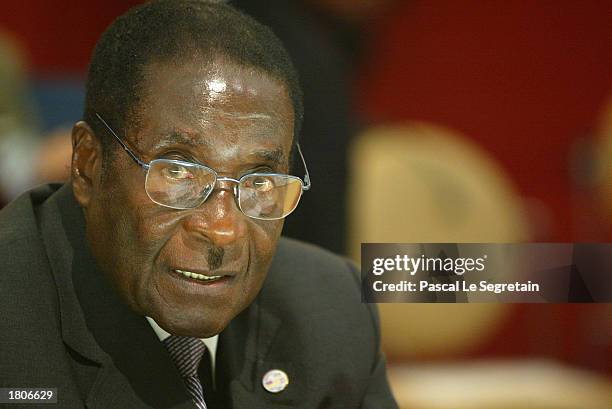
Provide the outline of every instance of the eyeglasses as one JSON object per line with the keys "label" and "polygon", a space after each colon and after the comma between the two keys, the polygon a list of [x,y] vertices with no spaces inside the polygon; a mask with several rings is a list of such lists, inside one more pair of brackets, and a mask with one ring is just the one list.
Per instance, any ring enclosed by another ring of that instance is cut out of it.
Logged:
{"label": "eyeglasses", "polygon": [[97,117],[132,159],[146,171],[145,184],[145,190],[149,198],[158,205],[174,209],[190,209],[197,208],[207,200],[218,182],[234,182],[233,192],[238,207],[246,216],[261,220],[276,220],[284,218],[295,210],[301,197],[303,191],[309,190],[311,186],[309,174],[304,157],[298,143],[296,146],[305,170],[304,181],[296,176],[274,173],[253,173],[247,174],[238,179],[219,176],[216,171],[204,165],[180,160],[166,159],[155,159],[148,163],[141,160],[114,131],[100,115],[96,112]]}

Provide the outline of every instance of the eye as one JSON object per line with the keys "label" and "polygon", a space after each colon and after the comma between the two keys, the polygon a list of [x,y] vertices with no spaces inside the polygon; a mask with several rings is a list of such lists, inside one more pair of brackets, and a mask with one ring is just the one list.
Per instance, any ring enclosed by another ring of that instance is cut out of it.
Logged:
{"label": "eye", "polygon": [[165,177],[174,180],[184,180],[193,179],[194,177],[193,173],[186,167],[178,164],[171,163],[166,166],[162,171]]}
{"label": "eye", "polygon": [[274,182],[271,178],[266,177],[262,176],[258,176],[253,178],[251,183],[253,188],[258,192],[256,193],[267,193],[271,191],[275,187]]}

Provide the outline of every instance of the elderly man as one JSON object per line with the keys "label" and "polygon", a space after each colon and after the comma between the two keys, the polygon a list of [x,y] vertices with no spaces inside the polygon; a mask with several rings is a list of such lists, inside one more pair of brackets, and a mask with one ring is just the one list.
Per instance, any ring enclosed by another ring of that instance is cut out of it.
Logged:
{"label": "elderly man", "polygon": [[[57,408],[217,408],[256,409],[287,408],[396,408],[386,380],[384,360],[379,348],[378,320],[374,307],[360,302],[359,275],[350,263],[320,249],[280,237],[283,221],[296,207],[302,193],[311,185],[297,139],[302,115],[300,88],[291,62],[278,39],[269,30],[225,4],[192,0],[170,0],[147,3],[118,18],[101,37],[92,58],[88,78],[84,120],[74,125],[71,179],[65,186],[46,185],[22,195],[0,213],[1,270],[0,279],[0,387],[7,388],[0,399],[17,403],[24,395],[10,391],[56,388]],[[291,157],[302,177],[290,174]]]}

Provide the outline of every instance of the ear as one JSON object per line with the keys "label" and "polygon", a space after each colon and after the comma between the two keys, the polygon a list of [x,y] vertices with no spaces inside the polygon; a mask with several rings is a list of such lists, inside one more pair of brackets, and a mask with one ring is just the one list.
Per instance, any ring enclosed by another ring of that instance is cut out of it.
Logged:
{"label": "ear", "polygon": [[102,152],[102,148],[100,142],[89,125],[83,121],[79,121],[74,126],[72,130],[72,144],[73,148],[71,168],[71,182],[75,198],[84,209],[87,209],[91,201],[96,185],[100,179]]}

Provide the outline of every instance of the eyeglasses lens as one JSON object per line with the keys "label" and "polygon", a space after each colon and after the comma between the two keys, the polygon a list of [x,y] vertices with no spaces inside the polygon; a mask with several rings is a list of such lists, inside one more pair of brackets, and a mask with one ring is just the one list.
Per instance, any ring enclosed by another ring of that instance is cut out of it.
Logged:
{"label": "eyeglasses lens", "polygon": [[277,219],[285,217],[289,214],[296,208],[302,193],[302,181],[298,178],[286,175],[250,175],[242,179],[239,188],[239,204],[242,211],[248,216],[260,219]]}
{"label": "eyeglasses lens", "polygon": [[155,160],[150,163],[150,166],[145,184],[145,188],[152,201],[163,206],[180,209],[185,209],[198,207],[208,196],[214,187],[215,179],[215,174],[208,168],[184,162],[161,160]]}

